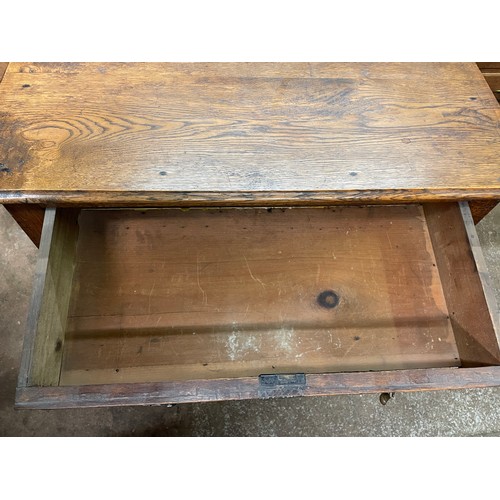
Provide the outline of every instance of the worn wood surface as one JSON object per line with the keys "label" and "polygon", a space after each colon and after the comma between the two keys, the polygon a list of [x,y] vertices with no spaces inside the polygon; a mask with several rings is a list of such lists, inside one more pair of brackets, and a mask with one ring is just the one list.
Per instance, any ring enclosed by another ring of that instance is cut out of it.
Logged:
{"label": "worn wood surface", "polygon": [[[40,241],[44,216],[44,210],[42,207],[35,205],[29,205],[22,203],[24,204],[10,204],[6,205],[6,209],[32,241],[38,248]],[[3,77],[9,63],[0,63],[0,84],[1,84]],[[3,164],[0,168],[0,177],[2,170],[6,168]]]}
{"label": "worn wood surface", "polygon": [[154,210],[83,211],[79,217],[80,232],[60,384],[159,381],[173,379],[214,378],[289,372],[317,372],[458,365],[459,360],[423,212],[420,205],[394,206],[296,209]]}
{"label": "worn wood surface", "polygon": [[458,203],[423,205],[436,260],[448,307],[462,366],[481,366],[495,364],[500,364],[500,352],[495,325],[499,315],[491,293],[485,294],[487,270],[482,257],[478,239],[468,207],[464,206],[462,212]]}
{"label": "worn wood surface", "polygon": [[63,210],[56,213],[56,209],[46,209],[43,233],[35,274],[35,281],[28,323],[28,330],[24,342],[22,366],[20,373],[20,385],[39,386],[59,385],[62,357],[74,264],[74,259],[78,230],[75,217],[78,212],[71,210]]}
{"label": "worn wood surface", "polygon": [[0,164],[0,202],[10,203],[21,200],[39,203],[102,205],[252,204],[341,203],[500,198],[499,164],[499,108],[477,66],[472,63],[344,63],[100,64],[10,64],[0,87]]}
{"label": "worn wood surface", "polygon": [[306,385],[295,389],[278,388],[273,395],[268,390],[263,394],[257,377],[246,378],[127,384],[93,385],[89,386],[39,387],[18,388],[16,395],[16,407],[39,409],[110,406],[175,404],[179,403],[253,399],[276,397],[305,396],[327,396],[345,394],[354,394],[452,389],[468,389],[500,386],[500,367],[484,367],[480,368],[442,368],[370,372],[318,374],[306,375]]}
{"label": "worn wood surface", "polygon": [[33,204],[9,204],[4,205],[7,210],[35,245],[39,248],[41,237],[45,210],[42,206]]}
{"label": "worn wood surface", "polygon": [[[478,62],[477,64],[490,87],[495,97],[500,101],[500,62],[484,62],[482,63]],[[475,225],[482,220],[497,204],[498,200],[478,200],[469,203],[470,208]]]}
{"label": "worn wood surface", "polygon": [[38,322],[41,312],[44,289],[47,280],[48,264],[48,258],[50,253],[52,236],[54,229],[54,223],[56,211],[54,209],[46,211],[44,219],[43,229],[44,239],[41,240],[42,244],[39,250],[35,268],[33,287],[30,305],[28,313],[27,330],[24,339],[21,361],[18,380],[18,386],[23,387],[29,385],[29,380],[33,358],[34,346],[36,341],[38,330]]}

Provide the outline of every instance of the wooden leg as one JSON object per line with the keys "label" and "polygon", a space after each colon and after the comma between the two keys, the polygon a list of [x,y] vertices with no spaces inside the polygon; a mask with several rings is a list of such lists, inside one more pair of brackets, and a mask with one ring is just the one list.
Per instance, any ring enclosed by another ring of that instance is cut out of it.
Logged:
{"label": "wooden leg", "polygon": [[45,212],[45,208],[39,205],[23,204],[14,204],[12,205],[4,205],[7,210],[37,247],[39,247],[41,236],[42,228]]}
{"label": "wooden leg", "polygon": [[475,225],[490,212],[497,204],[500,200],[477,200],[469,202],[470,208]]}

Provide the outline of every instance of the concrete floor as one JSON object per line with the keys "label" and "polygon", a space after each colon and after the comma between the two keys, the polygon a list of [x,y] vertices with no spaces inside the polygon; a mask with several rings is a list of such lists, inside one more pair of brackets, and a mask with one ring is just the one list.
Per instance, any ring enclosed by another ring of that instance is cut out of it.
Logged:
{"label": "concrete floor", "polygon": [[[191,404],[171,407],[131,407],[107,409],[49,410],[14,410],[14,397],[37,250],[1,205],[0,208],[0,436],[298,436],[453,436],[500,435],[500,389],[445,391],[422,393],[399,393],[384,406],[380,404],[378,395],[364,395],[276,400]],[[498,301],[500,302],[500,205],[477,226],[479,235]]]}

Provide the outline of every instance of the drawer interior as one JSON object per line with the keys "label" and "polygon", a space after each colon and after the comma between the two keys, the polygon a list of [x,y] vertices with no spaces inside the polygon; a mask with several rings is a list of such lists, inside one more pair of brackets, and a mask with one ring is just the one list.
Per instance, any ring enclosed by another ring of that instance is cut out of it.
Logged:
{"label": "drawer interior", "polygon": [[248,376],[270,373],[352,371],[410,367],[457,366],[460,361],[422,207],[416,205],[399,207],[260,209],[113,211],[83,210],[79,217],[79,233],[73,282],[62,356],[61,384],[96,384],[112,380],[132,382]]}
{"label": "drawer interior", "polygon": [[485,291],[483,277],[460,206],[454,203],[356,207],[177,209],[55,209],[47,211],[31,316],[32,334],[25,346],[23,383],[27,386],[80,386],[220,379],[291,373],[315,374],[497,365],[500,357],[491,299]]}

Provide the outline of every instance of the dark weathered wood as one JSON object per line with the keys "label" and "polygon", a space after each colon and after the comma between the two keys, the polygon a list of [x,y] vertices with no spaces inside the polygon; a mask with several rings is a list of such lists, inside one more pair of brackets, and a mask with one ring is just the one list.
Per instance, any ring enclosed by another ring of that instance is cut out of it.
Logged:
{"label": "dark weathered wood", "polygon": [[484,367],[482,368],[443,368],[370,372],[318,374],[306,375],[306,385],[296,388],[279,387],[275,392],[262,390],[257,377],[152,383],[54,387],[36,387],[18,388],[16,395],[16,407],[39,409],[137,405],[154,405],[199,402],[297,396],[330,396],[334,395],[437,390],[448,389],[466,389],[492,387],[500,385],[500,367]]}
{"label": "dark weathered wood", "polygon": [[[348,205],[363,205],[367,203],[375,205],[396,203],[401,204],[413,204],[416,200],[426,202],[451,202],[464,199],[471,200],[484,200],[484,193],[460,189],[446,189],[441,191],[415,190],[410,193],[400,190],[388,190],[382,191],[376,196],[374,191],[366,192],[357,190],[349,191],[332,190],[310,193],[293,191],[281,192],[262,191],[249,193],[241,192],[202,192],[192,193],[146,192],[139,194],[123,192],[94,192],[91,199],[86,193],[52,192],[45,192],[39,195],[30,195],[26,198],[26,193],[19,191],[5,196],[4,203],[15,203],[22,199],[28,199],[34,203],[45,203],[62,207],[142,207],[146,208],[177,207],[254,207],[325,206]],[[490,198],[497,203],[496,195]]]}
{"label": "dark weathered wood", "polygon": [[46,209],[42,238],[35,273],[35,280],[28,321],[28,331],[25,337],[19,380],[19,386],[43,386],[58,385],[62,359],[63,348],[73,271],[78,228],[76,221],[77,210],[61,210],[56,214],[56,209]]}
{"label": "dark weathered wood", "polygon": [[45,211],[44,207],[38,205],[28,204],[6,204],[5,207],[10,214],[31,240],[39,248],[41,236]]}
{"label": "dark weathered wood", "polygon": [[487,63],[476,63],[482,72],[496,99],[500,102],[500,62],[491,62]]}
{"label": "dark weathered wood", "polygon": [[485,79],[489,85],[495,96],[498,100],[500,93],[500,69],[499,71],[492,73],[494,72],[487,72],[489,73],[484,72],[483,75]]}
{"label": "dark weathered wood", "polygon": [[[350,371],[396,368],[414,368],[458,365],[458,356],[421,205],[266,210],[262,209],[188,210],[90,210],[80,213],[80,233],[60,384],[71,385],[118,382],[139,382],[257,375],[261,373]],[[339,303],[330,309],[319,304],[322,292],[334,290]]]}
{"label": "dark weathered wood", "polygon": [[[146,208],[177,207],[257,207],[322,206],[379,204],[412,204],[417,201],[430,202],[440,201],[449,202],[460,200],[485,200],[485,193],[461,189],[444,189],[440,191],[414,190],[410,193],[398,189],[380,191],[377,196],[374,191],[366,192],[357,190],[349,191],[332,190],[326,191],[318,191],[311,193],[294,191],[280,192],[261,191],[257,192],[187,192],[183,193],[155,192],[132,193],[107,191],[93,193],[91,199],[87,193],[49,192],[32,196],[20,191],[6,195],[3,203],[15,203],[22,199],[27,199],[31,202],[66,207],[78,206],[83,208],[98,207],[142,207]],[[497,203],[497,195],[490,197]]]}
{"label": "dark weathered wood", "polygon": [[490,71],[491,70],[498,70],[500,73],[500,62],[478,62],[477,64],[481,71],[486,72]]}
{"label": "dark weathered wood", "polygon": [[498,312],[491,293],[484,294],[488,287],[486,281],[487,271],[482,258],[479,244],[472,219],[467,204],[437,204],[423,205],[436,260],[457,344],[462,366],[479,366],[500,364],[500,348],[495,324],[498,319]]}
{"label": "dark weathered wood", "polygon": [[496,200],[479,200],[475,201],[471,201],[469,204],[473,219],[475,224],[479,223],[499,202]]}
{"label": "dark weathered wood", "polygon": [[340,203],[369,202],[379,203],[436,200],[500,198],[498,119],[498,106],[477,66],[472,63],[392,63],[156,64],[10,64],[0,88],[0,161],[4,166],[0,178],[0,202],[9,203],[24,200],[40,203],[106,205],[249,204]]}
{"label": "dark weathered wood", "polygon": [[496,98],[496,99],[500,101],[500,70],[494,73],[483,73],[485,79],[489,86],[490,86],[491,90]]}

